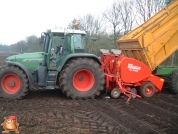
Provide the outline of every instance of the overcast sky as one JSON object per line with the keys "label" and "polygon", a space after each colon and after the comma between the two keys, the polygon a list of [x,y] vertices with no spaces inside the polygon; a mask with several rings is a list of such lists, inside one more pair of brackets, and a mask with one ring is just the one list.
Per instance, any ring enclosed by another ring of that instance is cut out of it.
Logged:
{"label": "overcast sky", "polygon": [[45,31],[46,29],[53,28],[56,26],[65,28],[74,18],[85,15],[89,13],[95,15],[99,15],[110,6],[113,2],[113,0],[0,0],[0,43],[2,43],[8,45],[12,44],[24,39],[28,36],[32,35],[33,34],[37,36],[40,36],[41,32]]}

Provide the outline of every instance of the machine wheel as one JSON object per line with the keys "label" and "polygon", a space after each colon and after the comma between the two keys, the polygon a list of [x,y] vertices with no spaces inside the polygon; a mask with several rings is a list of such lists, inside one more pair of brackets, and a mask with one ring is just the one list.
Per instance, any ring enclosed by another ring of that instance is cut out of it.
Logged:
{"label": "machine wheel", "polygon": [[26,76],[22,70],[17,67],[11,66],[7,66],[5,67],[1,67],[0,70],[0,96],[4,97],[2,98],[15,99],[22,99],[28,92],[28,80]]}
{"label": "machine wheel", "polygon": [[142,97],[148,97],[146,98],[151,97],[155,94],[155,90],[156,90],[154,85],[150,82],[146,82],[142,84],[140,88],[140,93]]}
{"label": "machine wheel", "polygon": [[118,98],[119,98],[119,97],[121,93],[119,89],[118,88],[114,88],[111,92],[111,97],[115,99]]}
{"label": "machine wheel", "polygon": [[168,87],[171,92],[175,94],[178,94],[178,70],[174,70],[171,74],[170,77],[170,81],[168,83]]}
{"label": "machine wheel", "polygon": [[79,59],[72,60],[65,65],[60,75],[59,80],[60,86],[63,93],[67,95],[67,97],[74,99],[80,99],[95,98],[95,96],[98,96],[103,89],[104,87],[104,74],[99,66],[99,64],[93,60],[88,58],[77,58]]}

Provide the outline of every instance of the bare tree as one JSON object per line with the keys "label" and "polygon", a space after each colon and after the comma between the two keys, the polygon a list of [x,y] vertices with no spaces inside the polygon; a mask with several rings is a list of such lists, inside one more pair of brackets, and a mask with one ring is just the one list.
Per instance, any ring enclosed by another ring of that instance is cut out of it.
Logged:
{"label": "bare tree", "polygon": [[[104,18],[98,17],[94,17],[93,15],[89,14],[86,15],[82,17],[78,17],[80,18],[78,19],[80,24],[79,26],[81,30],[87,31],[86,32],[88,36],[92,36],[99,37],[100,35],[103,31],[103,23],[102,19]],[[94,41],[96,40],[86,39],[86,51],[90,53],[93,53],[94,48],[95,50],[96,45],[93,44],[97,43]]]}
{"label": "bare tree", "polygon": [[118,2],[116,1],[114,1],[111,7],[106,10],[103,14],[104,18],[109,22],[110,22],[111,26],[112,24],[114,38],[114,42],[116,41],[118,33],[122,30],[119,28],[119,24],[121,24],[121,18],[120,20],[121,16],[119,15],[118,8]]}
{"label": "bare tree", "polygon": [[156,13],[164,7],[165,7],[166,3],[165,0],[136,0],[135,3],[135,7],[137,11],[137,24],[140,24],[146,21]]}
{"label": "bare tree", "polygon": [[165,0],[166,4],[167,5],[173,1],[174,0]]}
{"label": "bare tree", "polygon": [[42,45],[38,45],[40,44],[40,40],[37,36],[33,35],[26,37],[27,51],[28,52],[37,52],[42,51],[43,46]]}
{"label": "bare tree", "polygon": [[79,26],[81,30],[85,30],[87,33],[87,35],[91,36],[95,35],[95,36],[99,34],[99,33],[103,31],[102,26],[103,28],[103,23],[102,18],[98,17],[94,17],[93,15],[89,14],[86,15],[82,17],[78,17],[80,18],[78,19],[80,24]]}
{"label": "bare tree", "polygon": [[20,40],[22,41],[18,41],[17,43],[11,45],[10,48],[11,46],[11,51],[18,52],[22,53],[26,51],[26,41],[24,40]]}
{"label": "bare tree", "polygon": [[132,0],[128,0],[120,1],[118,0],[117,7],[118,13],[120,16],[120,21],[122,26],[122,30],[124,34],[124,35],[130,31],[133,27],[133,26],[135,19],[134,17],[136,13],[133,8],[133,2]]}

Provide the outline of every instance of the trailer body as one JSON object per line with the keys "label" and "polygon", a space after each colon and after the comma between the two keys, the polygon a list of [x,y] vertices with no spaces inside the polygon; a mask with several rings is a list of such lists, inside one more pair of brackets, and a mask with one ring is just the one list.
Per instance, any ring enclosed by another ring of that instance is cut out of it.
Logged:
{"label": "trailer body", "polygon": [[126,57],[134,58],[144,63],[145,64],[153,71],[158,75],[166,75],[177,69],[178,69],[178,66],[171,67],[169,66],[161,66],[160,68],[160,64],[162,63],[175,52],[178,48],[178,0],[175,0],[166,7],[152,17],[147,21],[118,40],[117,41],[118,46],[120,50],[122,50],[123,55],[128,56]]}

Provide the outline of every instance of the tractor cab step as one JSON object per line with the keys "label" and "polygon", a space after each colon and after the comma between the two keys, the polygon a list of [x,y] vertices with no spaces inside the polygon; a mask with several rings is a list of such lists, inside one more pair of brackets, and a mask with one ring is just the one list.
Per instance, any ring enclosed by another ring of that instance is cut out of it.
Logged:
{"label": "tractor cab step", "polygon": [[48,74],[47,81],[56,81],[57,73],[59,72],[55,71],[48,71]]}
{"label": "tractor cab step", "polygon": [[57,73],[59,72],[55,71],[49,71],[47,77],[47,84],[46,82],[47,87],[51,88],[50,89],[55,87],[56,85],[56,81]]}

